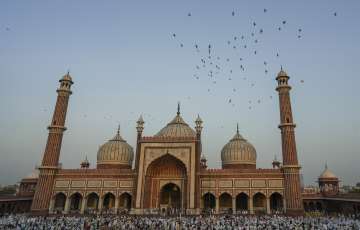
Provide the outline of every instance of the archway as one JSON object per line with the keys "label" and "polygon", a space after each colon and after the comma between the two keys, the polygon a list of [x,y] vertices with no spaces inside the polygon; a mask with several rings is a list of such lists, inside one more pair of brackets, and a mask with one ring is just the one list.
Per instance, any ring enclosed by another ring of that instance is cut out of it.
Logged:
{"label": "archway", "polygon": [[254,211],[257,213],[262,213],[260,214],[266,213],[266,198],[264,194],[260,193],[256,193],[253,197],[253,201]]}
{"label": "archway", "polygon": [[312,201],[311,203],[310,201],[309,206],[310,211],[315,211],[315,205]]}
{"label": "archway", "polygon": [[94,193],[90,193],[87,198],[87,209],[90,210],[96,210],[98,209],[99,197],[96,193],[92,192]]}
{"label": "archway", "polygon": [[219,200],[219,207],[221,212],[227,212],[232,209],[232,199],[231,195],[227,193],[224,193],[220,195]]}
{"label": "archway", "polygon": [[316,202],[316,210],[318,211],[322,211],[322,204],[320,202]]}
{"label": "archway", "polygon": [[309,211],[309,207],[307,202],[303,202],[303,204],[305,212],[308,212]]}
{"label": "archway", "polygon": [[204,194],[202,198],[203,202],[203,210],[208,212],[209,211],[213,210],[214,208],[215,210],[216,203],[216,199],[214,195],[212,193],[208,192],[209,193]]}
{"label": "archway", "polygon": [[162,187],[160,194],[160,207],[163,207],[179,209],[181,208],[181,192],[180,188],[176,185],[172,183],[168,183]]}
{"label": "archway", "polygon": [[121,209],[130,210],[131,208],[131,204],[132,198],[130,194],[126,192],[122,194],[121,195],[119,198],[119,208]]}
{"label": "archway", "polygon": [[65,207],[66,199],[66,195],[63,193],[58,193],[57,195],[56,193],[55,199],[54,210],[57,211],[64,211]]}
{"label": "archway", "polygon": [[115,207],[115,195],[111,193],[108,193],[104,196],[103,201],[103,207],[106,211],[107,210],[111,209]]}
{"label": "archway", "polygon": [[[179,192],[178,196],[179,196],[178,203],[174,205],[180,208],[186,208],[187,200],[187,189],[188,185],[187,178],[187,172],[185,164],[181,161],[175,157],[169,154],[165,154],[152,162],[149,166],[146,171],[145,178],[144,191],[143,208],[150,208],[148,209],[160,208],[160,204],[164,204],[162,196],[164,186],[170,183],[176,185]],[[164,183],[167,179],[168,183]],[[172,189],[176,189],[173,186]]]}
{"label": "archway", "polygon": [[236,196],[236,211],[243,211],[248,210],[248,199],[249,199],[248,195],[244,193],[241,193]]}
{"label": "archway", "polygon": [[70,200],[70,211],[76,211],[74,212],[80,211],[82,200],[82,195],[79,193],[73,193],[75,194],[71,195]]}
{"label": "archway", "polygon": [[271,211],[282,211],[283,209],[283,199],[282,195],[276,192],[274,193],[270,196],[270,207]]}

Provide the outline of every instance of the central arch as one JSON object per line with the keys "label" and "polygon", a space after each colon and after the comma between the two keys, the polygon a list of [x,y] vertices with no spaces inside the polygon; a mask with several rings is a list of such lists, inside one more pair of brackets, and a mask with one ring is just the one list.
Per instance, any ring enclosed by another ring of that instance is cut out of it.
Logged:
{"label": "central arch", "polygon": [[145,176],[144,192],[143,207],[152,209],[156,208],[160,208],[160,205],[166,201],[166,193],[168,196],[170,191],[174,191],[169,195],[174,198],[178,199],[176,205],[179,208],[186,208],[187,198],[187,173],[186,167],[182,161],[173,156],[169,154],[165,154],[152,162],[147,169]]}

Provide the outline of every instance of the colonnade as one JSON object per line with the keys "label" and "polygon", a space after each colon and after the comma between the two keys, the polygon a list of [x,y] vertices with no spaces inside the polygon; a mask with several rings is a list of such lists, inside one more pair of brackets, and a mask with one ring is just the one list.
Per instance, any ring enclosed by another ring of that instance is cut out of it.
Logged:
{"label": "colonnade", "polygon": [[285,204],[285,198],[281,194],[277,193],[273,193],[269,196],[266,196],[260,192],[250,196],[244,193],[237,194],[236,196],[232,196],[228,193],[223,193],[216,197],[213,193],[205,193],[202,197],[202,210],[207,211],[212,210],[213,214],[227,213],[225,212],[254,214],[260,212],[270,214],[273,212],[284,212]]}
{"label": "colonnade", "polygon": [[60,212],[64,214],[75,212],[82,214],[86,212],[91,212],[96,213],[100,212],[117,213],[120,211],[129,211],[131,207],[131,202],[132,196],[128,193],[123,193],[119,196],[115,196],[115,195],[111,193],[107,193],[101,197],[96,193],[91,193],[85,196],[79,193],[75,193],[67,197],[64,193],[58,193],[51,199],[49,209],[49,213],[53,213]]}

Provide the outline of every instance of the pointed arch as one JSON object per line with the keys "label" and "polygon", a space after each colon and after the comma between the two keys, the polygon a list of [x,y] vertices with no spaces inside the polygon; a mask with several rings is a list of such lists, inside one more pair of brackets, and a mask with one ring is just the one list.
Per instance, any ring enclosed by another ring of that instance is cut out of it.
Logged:
{"label": "pointed arch", "polygon": [[92,192],[88,194],[86,198],[86,205],[87,210],[98,210],[99,198],[100,197],[97,192]]}
{"label": "pointed arch", "polygon": [[253,197],[253,205],[255,213],[266,213],[266,197],[263,193],[259,192],[257,192]]}
{"label": "pointed arch", "polygon": [[78,212],[80,211],[83,197],[79,192],[77,192],[73,193],[70,197],[70,211],[73,212]]}
{"label": "pointed arch", "polygon": [[232,197],[229,193],[226,192],[222,193],[219,197],[219,207],[221,212],[229,212],[232,208]]}
{"label": "pointed arch", "polygon": [[125,210],[130,210],[131,208],[132,196],[131,194],[127,192],[123,192],[119,197],[119,208]]}
{"label": "pointed arch", "polygon": [[146,170],[145,177],[144,191],[143,208],[159,208],[161,201],[161,191],[165,183],[172,183],[176,185],[179,189],[180,193],[180,208],[186,207],[187,199],[185,195],[188,187],[187,180],[187,170],[185,164],[181,160],[168,153],[156,159],[151,162]]}
{"label": "pointed arch", "polygon": [[249,197],[246,193],[242,192],[240,193],[236,196],[236,211],[247,211],[249,208]]}
{"label": "pointed arch", "polygon": [[66,199],[67,199],[66,195],[62,192],[59,192],[55,194],[54,199],[54,210],[57,211],[64,211],[65,207]]}
{"label": "pointed arch", "polygon": [[270,209],[273,213],[275,211],[277,212],[282,211],[284,207],[283,206],[283,197],[280,193],[276,192],[275,192],[271,194],[270,199]]}
{"label": "pointed arch", "polygon": [[204,211],[208,212],[214,209],[215,209],[216,205],[216,199],[215,195],[211,192],[205,192],[207,193],[203,194],[202,198],[203,208]]}
{"label": "pointed arch", "polygon": [[111,192],[107,192],[103,197],[103,207],[106,211],[107,210],[115,208],[115,202],[116,198],[115,198],[116,196]]}

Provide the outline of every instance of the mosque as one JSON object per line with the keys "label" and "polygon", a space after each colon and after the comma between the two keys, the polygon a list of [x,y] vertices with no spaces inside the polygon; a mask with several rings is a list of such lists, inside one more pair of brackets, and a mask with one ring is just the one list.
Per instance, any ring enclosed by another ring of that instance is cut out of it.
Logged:
{"label": "mosque", "polygon": [[[274,161],[273,168],[261,169],[256,167],[257,154],[255,147],[236,130],[234,135],[224,146],[221,151],[222,169],[207,169],[207,161],[202,153],[202,120],[199,116],[194,120],[194,128],[182,119],[179,105],[174,118],[154,136],[143,136],[145,122],[141,115],[136,124],[137,135],[136,146],[129,145],[118,129],[115,135],[100,147],[97,153],[97,163],[95,168],[90,168],[90,163],[85,159],[78,169],[64,169],[59,162],[63,134],[66,129],[65,124],[67,109],[73,82],[69,73],[62,77],[57,92],[57,99],[51,123],[48,127],[49,133],[41,164],[38,168],[38,174],[33,174],[23,179],[16,199],[21,208],[30,210],[34,215],[106,212],[115,213],[128,213],[137,215],[179,212],[190,215],[196,215],[211,210],[212,213],[242,213],[255,214],[279,212],[291,215],[301,215],[305,211],[300,180],[300,166],[298,162],[294,130],[296,126],[293,121],[290,97],[289,75],[282,68],[276,78],[280,109],[280,125],[282,148],[282,162]],[[322,183],[330,185],[333,190],[338,189],[338,178],[323,178]],[[315,197],[308,196],[307,200]]]}

